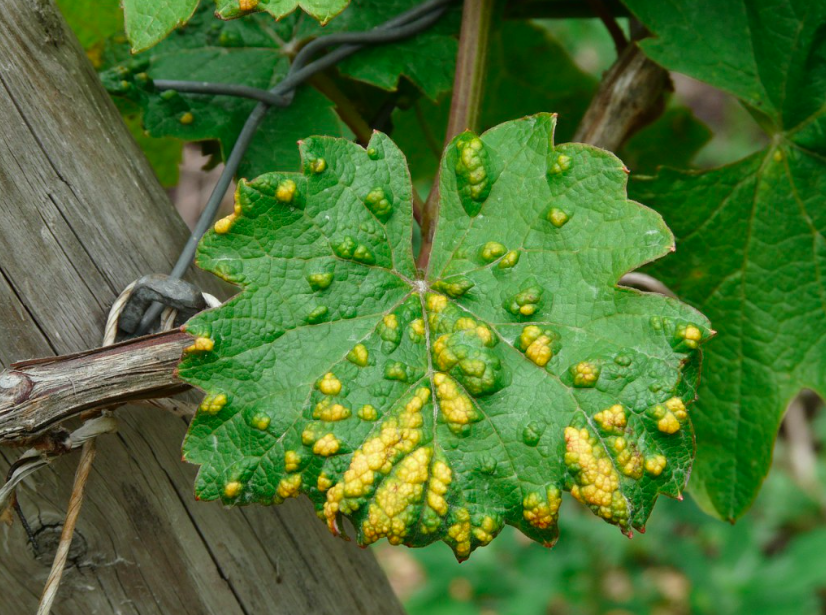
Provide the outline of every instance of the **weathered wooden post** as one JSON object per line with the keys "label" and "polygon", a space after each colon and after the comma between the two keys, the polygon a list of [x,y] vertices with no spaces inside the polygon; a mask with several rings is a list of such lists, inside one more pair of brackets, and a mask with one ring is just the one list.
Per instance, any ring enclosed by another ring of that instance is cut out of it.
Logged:
{"label": "weathered wooden post", "polygon": [[[142,274],[167,271],[188,234],[75,40],[51,0],[5,0],[0,15],[0,348],[0,365],[36,356],[76,351],[99,345],[107,307],[124,286]],[[68,567],[53,613],[228,614],[255,613],[402,613],[400,606],[371,553],[329,536],[305,502],[291,502],[276,508],[222,509],[220,505],[197,503],[191,493],[195,468],[180,462],[180,445],[186,426],[181,419],[157,410],[122,410],[119,434],[101,438]],[[50,553],[34,559],[19,526],[2,530],[0,557],[0,611],[5,615],[34,614],[51,561]],[[62,522],[77,458],[69,455],[35,477],[36,490],[22,489],[21,500],[43,542],[60,533],[48,528]],[[19,453],[14,449],[0,449],[0,469],[4,472]],[[201,276],[196,281],[207,289],[211,282]]]}

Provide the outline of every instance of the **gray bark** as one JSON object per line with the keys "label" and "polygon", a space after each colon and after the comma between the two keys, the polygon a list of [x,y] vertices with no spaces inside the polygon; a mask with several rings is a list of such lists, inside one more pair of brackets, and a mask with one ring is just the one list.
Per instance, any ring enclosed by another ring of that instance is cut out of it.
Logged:
{"label": "gray bark", "polygon": [[[188,234],[116,112],[74,37],[50,0],[4,0],[0,15],[0,355],[0,365],[37,356],[69,353],[99,346],[107,308],[124,285],[146,273],[167,272]],[[101,437],[68,568],[53,613],[228,614],[253,613],[397,613],[403,612],[371,553],[330,536],[305,501],[293,501],[276,508],[223,509],[218,503],[196,503],[191,490],[196,468],[180,461],[180,446],[186,426],[182,418],[153,409],[127,409],[118,412],[121,423],[118,435]],[[33,614],[51,562],[49,554],[34,559],[19,524],[0,530],[0,610],[4,615]],[[38,475],[20,495],[43,544],[56,537],[69,497],[77,455],[67,455]],[[0,470],[4,473],[19,452],[0,448]],[[212,282],[197,276],[193,280],[207,290]]]}

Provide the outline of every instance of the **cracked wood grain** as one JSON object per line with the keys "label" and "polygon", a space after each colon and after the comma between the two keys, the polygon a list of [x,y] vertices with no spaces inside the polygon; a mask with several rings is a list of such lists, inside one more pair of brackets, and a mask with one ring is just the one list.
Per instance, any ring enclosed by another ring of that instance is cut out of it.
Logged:
{"label": "cracked wood grain", "polygon": [[[99,346],[106,312],[118,291],[143,274],[168,271],[188,233],[98,81],[95,72],[50,0],[5,0],[0,17],[0,195],[0,367],[31,357],[72,353]],[[291,502],[274,509],[260,507],[234,510],[195,501],[191,491],[196,469],[180,461],[180,446],[187,424],[179,417],[157,410],[119,410],[119,434],[100,438],[68,568],[53,613],[206,614],[281,613],[399,613],[403,612],[371,553],[329,536],[304,502]],[[51,552],[33,558],[19,524],[0,531],[5,557],[0,558],[3,615],[33,614],[51,563]],[[28,482],[18,495],[43,543],[63,519],[78,456],[66,454]],[[79,380],[95,381],[77,356],[70,360],[75,388],[70,395],[68,382],[31,385],[60,387],[69,405],[85,403],[72,398]],[[18,456],[18,449],[0,449],[0,473]],[[214,294],[217,286],[204,275],[194,273],[190,280]],[[40,374],[58,364],[35,362],[16,366]],[[120,351],[115,347],[82,355],[110,359]]]}

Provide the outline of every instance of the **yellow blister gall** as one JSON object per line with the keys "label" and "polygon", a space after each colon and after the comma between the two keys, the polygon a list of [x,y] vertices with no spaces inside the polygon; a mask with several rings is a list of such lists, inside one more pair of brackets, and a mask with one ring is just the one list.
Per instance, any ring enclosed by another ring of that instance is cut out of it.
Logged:
{"label": "yellow blister gall", "polygon": [[276,192],[276,199],[283,203],[289,203],[294,199],[297,189],[296,183],[290,179],[279,182]]}
{"label": "yellow blister gall", "polygon": [[670,410],[679,421],[685,420],[688,416],[685,404],[680,397],[673,397],[665,402],[665,405],[668,410]]}
{"label": "yellow blister gall", "polygon": [[360,419],[367,421],[374,421],[377,419],[378,415],[376,408],[372,405],[366,404],[359,409],[357,414]]}
{"label": "yellow blister gall", "polygon": [[436,392],[441,412],[449,426],[453,428],[467,424],[480,419],[469,396],[464,393],[458,385],[455,380],[440,371],[433,376],[433,381],[436,386]]}
{"label": "yellow blister gall", "polygon": [[235,213],[234,213],[218,220],[213,226],[214,230],[217,234],[225,234],[229,232],[233,224],[237,217]]}
{"label": "yellow blister gall", "polygon": [[688,348],[695,349],[697,348],[702,340],[703,335],[701,330],[694,325],[686,325],[678,327],[676,335]]}
{"label": "yellow blister gall", "polygon": [[551,165],[549,169],[549,173],[554,174],[558,174],[563,172],[567,170],[571,167],[571,158],[568,156],[563,154],[559,154]]}
{"label": "yellow blister gall", "polygon": [[547,218],[555,227],[560,228],[564,226],[569,220],[569,215],[560,209],[556,208],[552,208],[548,213]]}
{"label": "yellow blister gall", "polygon": [[317,489],[323,492],[328,490],[333,484],[332,480],[323,472],[319,474],[317,481]]}
{"label": "yellow blister gall", "polygon": [[276,493],[277,493],[277,500],[280,499],[282,501],[288,498],[295,497],[299,495],[302,482],[302,478],[300,474],[295,474],[281,479],[279,482]]}
{"label": "yellow blister gall", "polygon": [[223,491],[224,496],[228,498],[235,498],[241,493],[242,489],[242,484],[238,481],[231,481],[225,484]]}
{"label": "yellow blister gall", "polygon": [[313,419],[329,422],[337,422],[349,418],[351,414],[350,409],[339,403],[333,403],[328,397],[316,404],[313,413]]}
{"label": "yellow blister gall", "polygon": [[430,390],[422,386],[408,400],[399,415],[388,418],[381,424],[378,435],[371,437],[353,454],[348,470],[344,474],[342,480],[327,491],[327,500],[323,507],[324,515],[331,531],[337,534],[336,517],[339,513],[351,513],[358,509],[361,504],[359,499],[371,490],[375,479],[375,473],[389,474],[398,458],[413,451],[421,439],[421,429],[423,422],[421,411],[430,398]]}
{"label": "yellow blister gall", "polygon": [[448,529],[448,535],[454,542],[454,549],[456,553],[460,558],[464,558],[468,556],[470,552],[471,542],[470,544],[471,532],[470,513],[464,508],[458,508],[453,514],[455,522]]}
{"label": "yellow blister gall", "polygon": [[214,347],[214,342],[210,337],[200,336],[195,338],[193,344],[186,348],[184,352],[188,353],[199,352],[205,352],[212,351]]}
{"label": "yellow blister gall", "polygon": [[317,387],[323,394],[332,396],[337,395],[341,392],[342,385],[338,378],[331,372],[327,372],[317,383]]}
{"label": "yellow blister gall", "polygon": [[680,430],[681,425],[674,414],[670,410],[663,417],[658,420],[657,426],[660,431],[667,434],[673,434]]}
{"label": "yellow blister gall", "polygon": [[222,409],[227,402],[227,396],[222,393],[218,394],[209,394],[204,397],[199,407],[200,411],[210,414],[216,414]]}
{"label": "yellow blister gall", "polygon": [[369,362],[369,353],[364,344],[358,344],[347,354],[347,359],[352,363],[360,367],[366,367]]}
{"label": "yellow blister gall", "polygon": [[325,290],[333,283],[333,275],[330,273],[316,273],[307,275],[307,280],[312,290],[317,291]]}
{"label": "yellow blister gall", "polygon": [[368,518],[361,524],[365,543],[369,544],[385,536],[391,544],[400,544],[414,524],[419,514],[415,505],[422,501],[425,483],[428,477],[428,468],[432,452],[431,447],[421,447],[403,459],[396,468],[393,474],[382,482],[376,493],[374,500],[368,508]]}
{"label": "yellow blister gall", "polygon": [[311,161],[310,164],[310,168],[312,172],[318,174],[323,172],[327,169],[327,164],[324,158],[318,158]]}
{"label": "yellow blister gall", "polygon": [[564,431],[566,446],[564,461],[575,482],[570,492],[576,499],[585,504],[597,515],[611,522],[625,527],[628,519],[628,503],[620,491],[620,477],[612,461],[601,447],[598,440],[585,428],[566,427]]}
{"label": "yellow blister gall", "polygon": [[658,455],[647,456],[645,459],[645,471],[654,476],[659,476],[665,468],[667,464],[666,458],[662,455]]}
{"label": "yellow blister gall", "polygon": [[594,415],[594,421],[604,430],[610,432],[621,432],[625,429],[627,422],[625,410],[621,404],[616,404]]}
{"label": "yellow blister gall", "polygon": [[492,241],[485,244],[480,251],[480,255],[483,260],[487,262],[492,262],[506,254],[507,248],[501,243]]}
{"label": "yellow blister gall", "polygon": [[327,457],[333,455],[339,451],[340,447],[340,442],[332,433],[328,433],[321,438],[317,440],[313,446],[313,453],[317,455]]}
{"label": "yellow blister gall", "polygon": [[245,11],[249,11],[254,10],[258,5],[260,0],[239,0],[239,6],[240,10]]}
{"label": "yellow blister gall", "polygon": [[511,268],[515,266],[518,262],[520,257],[520,252],[516,250],[511,250],[505,254],[498,264],[498,268],[503,269]]}
{"label": "yellow blister gall", "polygon": [[595,386],[600,374],[600,369],[594,362],[584,361],[577,364],[572,368],[573,376],[573,383],[575,387],[586,388]]}
{"label": "yellow blister gall", "polygon": [[262,414],[259,414],[252,418],[252,426],[257,429],[263,431],[267,429],[270,425],[271,421],[270,417]]}
{"label": "yellow blister gall", "polygon": [[289,450],[285,452],[285,471],[289,473],[296,472],[299,468],[301,463],[301,459],[297,452],[293,450]]}
{"label": "yellow blister gall", "polygon": [[194,121],[194,115],[190,112],[184,112],[179,118],[179,122],[183,125],[191,125]]}

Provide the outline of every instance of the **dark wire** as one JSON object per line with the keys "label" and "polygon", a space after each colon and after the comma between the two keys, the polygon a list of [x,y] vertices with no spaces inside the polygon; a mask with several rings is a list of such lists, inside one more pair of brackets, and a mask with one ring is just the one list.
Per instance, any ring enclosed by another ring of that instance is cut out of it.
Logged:
{"label": "dark wire", "polygon": [[[226,162],[224,169],[201,214],[169,277],[178,280],[185,274],[193,260],[200,240],[209,228],[233,178],[256,132],[271,106],[287,107],[292,101],[296,88],[317,73],[331,67],[363,47],[403,40],[421,32],[436,23],[453,0],[430,0],[366,32],[338,33],[316,39],[305,46],[296,56],[285,79],[268,91],[243,86],[197,82],[156,81],[154,85],[160,89],[173,89],[186,92],[220,94],[246,97],[260,100],[246,121]],[[143,335],[163,310],[163,305],[156,302],[151,305],[144,315],[135,335]],[[341,46],[311,63],[310,58],[320,51],[334,45]]]}

